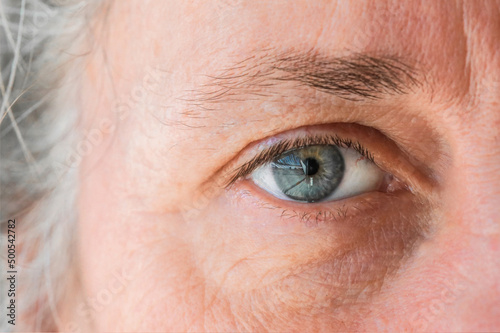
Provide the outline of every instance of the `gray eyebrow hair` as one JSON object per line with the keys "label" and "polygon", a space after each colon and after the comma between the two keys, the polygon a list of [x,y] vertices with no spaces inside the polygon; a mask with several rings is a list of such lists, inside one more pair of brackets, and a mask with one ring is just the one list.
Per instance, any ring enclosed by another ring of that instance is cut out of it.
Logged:
{"label": "gray eyebrow hair", "polygon": [[223,70],[217,75],[208,76],[209,82],[203,85],[199,90],[195,90],[190,102],[200,106],[210,103],[229,102],[236,102],[249,99],[243,95],[251,95],[262,98],[278,93],[274,88],[281,82],[295,83],[302,87],[310,87],[322,92],[347,100],[356,101],[367,99],[379,99],[388,95],[405,94],[420,85],[416,69],[395,56],[375,56],[359,53],[338,57],[326,56],[312,50],[307,52],[286,51],[278,54],[268,51],[247,58]]}

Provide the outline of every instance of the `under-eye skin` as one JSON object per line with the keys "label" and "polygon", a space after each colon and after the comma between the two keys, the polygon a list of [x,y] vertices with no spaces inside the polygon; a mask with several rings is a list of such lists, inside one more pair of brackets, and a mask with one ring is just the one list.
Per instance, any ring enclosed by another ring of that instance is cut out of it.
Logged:
{"label": "under-eye skin", "polygon": [[[251,244],[265,244],[265,255],[283,257],[283,272],[276,268],[276,274],[283,274],[283,279],[270,286],[280,290],[279,303],[290,309],[299,309],[306,305],[298,295],[307,295],[314,300],[313,308],[325,311],[366,301],[378,292],[389,276],[394,276],[405,259],[409,258],[419,243],[429,235],[428,204],[421,192],[409,190],[405,181],[411,179],[413,170],[393,142],[376,130],[356,124],[332,124],[327,126],[309,126],[286,132],[263,140],[243,150],[240,157],[228,166],[230,176],[225,197],[232,212],[246,216],[233,228],[243,229]],[[290,256],[295,258],[292,267],[285,266]]]}

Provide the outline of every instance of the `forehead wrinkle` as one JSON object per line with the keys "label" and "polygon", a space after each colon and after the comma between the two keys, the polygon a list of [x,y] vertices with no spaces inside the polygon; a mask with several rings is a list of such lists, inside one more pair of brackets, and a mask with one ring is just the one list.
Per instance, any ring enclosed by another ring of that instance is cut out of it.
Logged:
{"label": "forehead wrinkle", "polygon": [[[355,53],[340,57],[333,57],[322,55],[312,49],[306,52],[288,51],[279,53],[272,50],[264,50],[258,55],[254,55],[237,62],[233,65],[223,69],[217,75],[204,75],[209,80],[198,88],[188,92],[189,98],[182,98],[190,105],[205,111],[217,110],[217,104],[238,103],[252,99],[261,100],[277,95],[285,94],[279,87],[287,83],[294,84],[294,89],[308,87],[337,97],[345,100],[356,101],[368,99],[380,99],[389,95],[405,94],[421,84],[417,78],[419,73],[411,66],[394,56],[372,56],[361,53]],[[195,113],[192,109],[186,115]]]}

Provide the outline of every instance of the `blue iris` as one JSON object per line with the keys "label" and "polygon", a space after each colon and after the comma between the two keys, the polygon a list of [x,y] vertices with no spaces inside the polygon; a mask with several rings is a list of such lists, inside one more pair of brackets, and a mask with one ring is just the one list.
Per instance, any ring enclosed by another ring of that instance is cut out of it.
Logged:
{"label": "blue iris", "polygon": [[331,145],[314,145],[292,150],[284,153],[278,157],[271,163],[273,176],[277,185],[283,193],[292,199],[305,202],[318,202],[330,196],[336,189],[339,185],[344,175],[345,165],[343,157],[337,146]]}

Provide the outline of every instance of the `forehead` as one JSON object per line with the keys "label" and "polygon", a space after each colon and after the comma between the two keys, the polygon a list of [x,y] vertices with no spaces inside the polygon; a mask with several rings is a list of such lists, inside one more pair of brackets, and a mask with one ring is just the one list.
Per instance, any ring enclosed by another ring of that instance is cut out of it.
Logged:
{"label": "forehead", "polygon": [[499,4],[492,1],[483,2],[475,1],[460,2],[450,1],[422,2],[372,1],[233,1],[192,2],[188,1],[115,1],[105,19],[113,39],[106,47],[112,58],[121,59],[114,64],[133,76],[133,71],[142,71],[141,65],[168,61],[166,70],[178,72],[180,67],[188,68],[191,74],[206,74],[237,63],[258,52],[266,52],[270,47],[285,50],[316,50],[321,53],[341,56],[350,52],[363,52],[373,55],[390,53],[395,56],[401,56],[422,68],[436,93],[444,97],[465,95],[473,89],[470,85],[475,76],[487,76],[486,67],[497,69],[500,65],[497,46],[500,39],[500,19]]}

